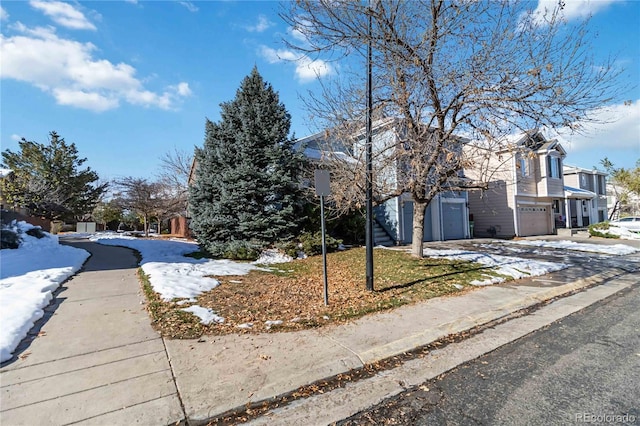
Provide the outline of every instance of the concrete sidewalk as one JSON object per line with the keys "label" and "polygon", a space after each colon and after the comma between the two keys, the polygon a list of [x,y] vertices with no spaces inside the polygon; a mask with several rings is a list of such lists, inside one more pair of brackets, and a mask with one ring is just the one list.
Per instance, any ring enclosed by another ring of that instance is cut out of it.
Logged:
{"label": "concrete sidewalk", "polygon": [[232,411],[241,411],[249,405],[291,392],[302,386],[415,349],[456,333],[500,319],[527,307],[598,284],[603,284],[623,277],[635,276],[625,284],[639,282],[640,274],[633,272],[640,264],[635,254],[636,262],[629,262],[628,267],[612,267],[600,273],[601,265],[573,267],[546,276],[526,279],[479,289],[462,295],[433,299],[423,303],[399,308],[392,311],[368,316],[347,324],[293,333],[278,333],[255,335],[207,336],[197,341],[166,340],[166,345],[189,424],[197,424]]}
{"label": "concrete sidewalk", "polygon": [[345,324],[292,333],[279,333],[207,336],[197,340],[162,340],[151,327],[135,273],[136,259],[131,250],[80,241],[71,244],[91,251],[93,255],[79,274],[65,284],[46,314],[15,354],[22,357],[0,368],[1,403],[0,421],[3,425],[26,424],[173,424],[180,422],[198,424],[231,411],[244,409],[248,405],[288,393],[302,386],[406,352],[453,334],[503,318],[517,311],[590,286],[612,282],[624,276],[628,286],[639,282],[640,255],[621,257],[608,268],[596,262],[589,262],[548,275],[482,288],[458,296],[444,297],[370,316]]}
{"label": "concrete sidewalk", "polygon": [[137,260],[132,250],[101,245],[84,241],[70,244],[88,250],[92,255],[79,273],[61,287],[52,305],[45,309],[45,315],[14,353],[20,358],[0,368],[1,403],[0,408],[0,421],[2,425],[122,424],[172,424],[184,418],[162,339],[151,327],[148,315],[141,303],[143,299],[136,274]]}

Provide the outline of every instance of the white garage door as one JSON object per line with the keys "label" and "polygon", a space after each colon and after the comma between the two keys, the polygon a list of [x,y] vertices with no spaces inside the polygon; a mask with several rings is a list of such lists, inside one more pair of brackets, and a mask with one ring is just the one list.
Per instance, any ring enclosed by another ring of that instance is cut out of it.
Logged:
{"label": "white garage door", "polygon": [[520,229],[519,236],[524,236],[545,235],[551,233],[549,226],[549,216],[550,206],[524,206],[518,207],[519,219],[519,227]]}

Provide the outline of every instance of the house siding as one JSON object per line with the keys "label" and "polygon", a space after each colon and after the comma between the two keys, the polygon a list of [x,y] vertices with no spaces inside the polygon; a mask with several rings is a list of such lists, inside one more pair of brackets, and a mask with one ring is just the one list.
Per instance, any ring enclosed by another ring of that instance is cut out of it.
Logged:
{"label": "house siding", "polygon": [[510,201],[513,200],[513,185],[509,185],[504,181],[492,181],[487,191],[473,191],[469,192],[469,208],[470,214],[473,218],[474,229],[473,234],[474,237],[512,237],[515,235],[514,218],[514,207]]}

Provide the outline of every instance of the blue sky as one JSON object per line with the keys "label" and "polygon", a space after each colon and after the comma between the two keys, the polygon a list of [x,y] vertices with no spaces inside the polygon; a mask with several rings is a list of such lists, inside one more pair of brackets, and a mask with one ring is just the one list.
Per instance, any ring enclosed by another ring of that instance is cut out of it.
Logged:
{"label": "blue sky", "polygon": [[[298,138],[314,132],[307,120],[300,97],[319,88],[315,75],[332,75],[334,65],[306,58],[295,63],[282,59],[295,56],[284,47],[281,38],[294,36],[277,14],[278,2],[218,1],[108,1],[68,2],[31,0],[2,2],[0,16],[2,43],[0,74],[0,139],[3,149],[16,150],[19,137],[44,143],[50,130],[55,130],[69,142],[75,142],[81,154],[103,179],[131,176],[152,178],[159,170],[159,156],[176,148],[188,150],[203,143],[205,117],[219,121],[219,103],[232,100],[241,81],[256,65],[265,79],[273,85],[292,116],[292,129]],[[568,152],[567,163],[591,169],[606,155],[618,166],[633,167],[640,154],[640,1],[567,0],[566,17],[571,19],[585,13],[593,13],[592,28],[596,35],[595,52],[603,57],[613,54],[626,69],[624,80],[633,88],[626,93],[631,105],[615,105],[597,114],[615,117],[617,122],[593,129],[590,136],[565,136],[564,145]]]}

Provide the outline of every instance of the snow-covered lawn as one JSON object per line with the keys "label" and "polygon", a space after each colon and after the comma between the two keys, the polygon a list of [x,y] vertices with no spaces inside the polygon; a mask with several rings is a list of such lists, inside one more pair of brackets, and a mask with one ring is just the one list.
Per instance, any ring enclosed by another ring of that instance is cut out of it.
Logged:
{"label": "snow-covered lawn", "polygon": [[570,265],[562,263],[555,263],[543,261],[526,259],[511,256],[495,255],[481,252],[466,250],[442,250],[424,249],[424,255],[428,257],[441,257],[449,259],[461,260],[478,263],[491,268],[492,271],[501,275],[497,277],[487,274],[487,279],[471,281],[471,284],[480,286],[493,284],[503,282],[509,277],[516,279],[527,277],[542,275],[569,267]]}
{"label": "snow-covered lawn", "polygon": [[40,239],[24,233],[34,226],[20,221],[13,228],[22,232],[23,240],[18,249],[5,249],[0,253],[0,363],[12,358],[12,353],[37,320],[43,317],[45,308],[52,298],[52,292],[69,277],[79,270],[89,255],[87,251],[59,244],[56,236],[47,233],[45,237]]}
{"label": "snow-covered lawn", "polygon": [[519,245],[540,247],[562,249],[586,252],[614,255],[628,255],[636,252],[639,250],[624,244],[607,245],[584,243],[579,243],[567,240],[550,241],[542,240],[522,240],[509,242],[509,244],[515,244]]}
{"label": "snow-covered lawn", "polygon": [[625,228],[620,227],[612,225],[606,230],[601,230],[601,232],[616,235],[621,239],[634,240],[640,240],[640,232],[635,231],[631,231]]}

